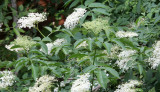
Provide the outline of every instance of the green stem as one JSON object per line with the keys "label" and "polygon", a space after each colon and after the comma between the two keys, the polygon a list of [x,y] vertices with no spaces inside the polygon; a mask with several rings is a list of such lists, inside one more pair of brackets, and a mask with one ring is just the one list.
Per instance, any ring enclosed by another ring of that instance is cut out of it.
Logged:
{"label": "green stem", "polygon": [[38,23],[36,27],[36,28],[44,38],[45,38],[45,37],[41,31],[39,30],[38,25]]}
{"label": "green stem", "polygon": [[[94,82],[93,84],[95,75],[94,70],[92,75],[93,77],[91,84],[92,82],[91,91],[92,92],[93,92],[93,86]],[[95,50],[94,57],[93,64],[94,66],[96,59],[96,48]]]}

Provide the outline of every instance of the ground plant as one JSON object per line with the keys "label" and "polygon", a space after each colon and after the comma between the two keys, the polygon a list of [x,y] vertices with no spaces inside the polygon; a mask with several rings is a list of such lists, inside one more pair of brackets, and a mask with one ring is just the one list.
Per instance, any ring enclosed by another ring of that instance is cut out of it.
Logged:
{"label": "ground plant", "polygon": [[1,0],[0,3],[0,92],[160,92],[160,26],[159,8],[160,4],[159,0]]}

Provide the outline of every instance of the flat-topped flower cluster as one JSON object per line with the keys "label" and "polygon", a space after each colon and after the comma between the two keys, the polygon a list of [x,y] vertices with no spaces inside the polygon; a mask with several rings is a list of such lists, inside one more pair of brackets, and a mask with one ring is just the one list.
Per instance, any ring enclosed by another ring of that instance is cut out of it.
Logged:
{"label": "flat-topped flower cluster", "polygon": [[28,28],[26,27],[30,28],[35,27],[35,24],[41,22],[46,21],[44,20],[48,20],[47,19],[46,13],[29,13],[27,17],[22,17],[18,20],[17,24],[18,22],[18,27],[21,28]]}

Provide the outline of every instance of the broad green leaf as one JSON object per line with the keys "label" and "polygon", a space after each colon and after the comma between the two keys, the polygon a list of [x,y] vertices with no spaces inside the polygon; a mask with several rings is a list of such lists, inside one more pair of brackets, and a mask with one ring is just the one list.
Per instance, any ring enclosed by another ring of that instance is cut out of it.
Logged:
{"label": "broad green leaf", "polygon": [[96,41],[95,43],[100,49],[102,47],[102,43],[100,41]]}
{"label": "broad green leaf", "polygon": [[32,63],[31,68],[32,72],[32,76],[34,79],[35,81],[38,76],[38,71],[34,65]]}
{"label": "broad green leaf", "polygon": [[62,47],[58,47],[57,49],[56,47],[55,55],[58,55],[59,51],[63,48]]}
{"label": "broad green leaf", "polygon": [[20,5],[19,8],[20,11],[23,11],[24,8],[23,5]]}
{"label": "broad green leaf", "polygon": [[93,65],[91,65],[87,67],[82,71],[85,73],[89,73],[96,69],[97,69],[97,67]]}
{"label": "broad green leaf", "polygon": [[95,8],[91,10],[96,13],[100,13],[106,15],[110,16],[108,15],[110,15],[105,9],[101,8]]}
{"label": "broad green leaf", "polygon": [[120,78],[118,72],[114,69],[109,67],[105,67],[105,71],[106,70],[112,74],[114,76],[118,78]]}
{"label": "broad green leaf", "polygon": [[36,37],[34,38],[32,39],[36,41],[41,41],[41,38],[40,37]]}
{"label": "broad green leaf", "polygon": [[79,54],[81,53],[77,54],[73,54],[69,57],[70,59],[73,58],[81,58],[88,55],[84,54]]}
{"label": "broad green leaf", "polygon": [[73,37],[74,37],[72,33],[70,33],[72,32],[66,29],[62,29],[61,31]]}
{"label": "broad green leaf", "polygon": [[82,64],[87,61],[89,61],[89,59],[84,59],[80,61],[79,60],[78,65]]}
{"label": "broad green leaf", "polygon": [[143,66],[140,64],[138,64],[138,69],[140,74],[142,74],[143,70]]}
{"label": "broad green leaf", "polygon": [[94,0],[86,0],[85,2],[85,6],[87,6],[92,3],[96,1]]}
{"label": "broad green leaf", "polygon": [[92,20],[95,20],[96,18],[95,14],[93,12],[92,14]]}
{"label": "broad green leaf", "polygon": [[92,39],[88,39],[87,43],[88,41],[89,50],[92,51],[93,45],[93,40]]}
{"label": "broad green leaf", "polygon": [[79,45],[85,40],[82,39],[77,40],[74,44],[74,48],[75,48]]}
{"label": "broad green leaf", "polygon": [[67,0],[67,1],[64,5],[64,7],[68,6],[73,0]]}
{"label": "broad green leaf", "polygon": [[69,52],[67,48],[63,48],[62,50],[65,55],[68,55]]}
{"label": "broad green leaf", "polygon": [[138,0],[137,7],[137,13],[140,14],[141,12],[141,0]]}
{"label": "broad green leaf", "polygon": [[90,11],[89,11],[87,12],[86,12],[84,16],[80,19],[80,23],[81,25],[85,22],[84,21],[86,18],[90,13]]}
{"label": "broad green leaf", "polygon": [[116,39],[112,39],[112,42],[114,42],[120,46],[121,47],[123,48],[121,49],[125,49],[125,47],[124,45],[120,40]]}
{"label": "broad green leaf", "polygon": [[96,72],[97,79],[100,85],[105,89],[106,89],[107,85],[107,84],[109,81],[109,80],[105,72],[101,70],[98,70],[97,74]]}
{"label": "broad green leaf", "polygon": [[47,26],[43,28],[47,29],[49,32],[53,33],[52,32],[52,28]]}
{"label": "broad green leaf", "polygon": [[47,61],[45,61],[38,59],[32,59],[32,61],[36,62],[43,65],[47,65]]}
{"label": "broad green leaf", "polygon": [[147,92],[156,92],[155,89],[155,87],[154,87]]}
{"label": "broad green leaf", "polygon": [[19,31],[15,28],[13,30],[17,36],[21,36],[20,35]]}
{"label": "broad green leaf", "polygon": [[52,40],[48,37],[46,37],[42,39],[42,41],[51,42]]}
{"label": "broad green leaf", "polygon": [[121,38],[120,41],[124,43],[122,44],[125,44],[131,47],[135,48],[135,45],[133,44],[134,43],[129,40],[130,39],[123,38]]}
{"label": "broad green leaf", "polygon": [[74,0],[70,6],[69,8],[71,8],[77,5],[80,1],[81,0]]}
{"label": "broad green leaf", "polygon": [[111,51],[112,44],[108,43],[109,42],[104,42],[103,45],[106,49],[108,53],[109,55]]}
{"label": "broad green leaf", "polygon": [[101,3],[95,2],[96,3],[92,3],[87,7],[93,7],[102,8],[106,8],[106,5],[105,5]]}
{"label": "broad green leaf", "polygon": [[48,49],[46,45],[46,44],[41,41],[38,43],[41,45],[42,51],[46,54],[48,54]]}

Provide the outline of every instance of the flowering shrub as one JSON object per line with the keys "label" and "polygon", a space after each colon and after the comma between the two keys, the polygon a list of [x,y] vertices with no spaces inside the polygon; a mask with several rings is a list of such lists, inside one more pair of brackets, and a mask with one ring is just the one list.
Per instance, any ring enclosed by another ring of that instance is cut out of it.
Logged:
{"label": "flowering shrub", "polygon": [[[12,15],[14,21],[4,20],[0,17],[0,32],[6,33],[7,27],[13,31],[13,39],[10,39],[8,44],[3,44],[3,48],[12,53],[16,53],[18,57],[14,57],[10,62],[7,58],[13,55],[6,55],[6,59],[4,61],[0,60],[0,91],[5,92],[72,92],[159,92],[159,86],[160,82],[159,78],[160,72],[159,47],[160,49],[159,33],[160,35],[159,26],[159,12],[157,6],[158,1],[154,0],[120,0],[122,1],[114,0],[71,0],[61,1],[58,3],[54,0],[41,0],[37,2],[36,1],[32,4],[26,0],[28,5],[20,5],[18,10],[10,9],[14,13],[18,13],[17,16]],[[54,8],[63,9],[55,13],[56,18],[52,18],[53,12],[53,4]],[[34,3],[36,2],[41,7],[35,8]],[[61,16],[61,20],[55,21],[60,14]],[[27,11],[24,15],[21,11]],[[13,22],[12,27],[10,26],[10,22]],[[17,21],[15,22],[15,17],[17,17]],[[6,4],[14,2],[6,2]],[[4,6],[8,7],[4,2]],[[8,17],[7,13],[4,17]],[[48,4],[44,2],[51,2]],[[2,11],[6,10],[0,8]]]}

